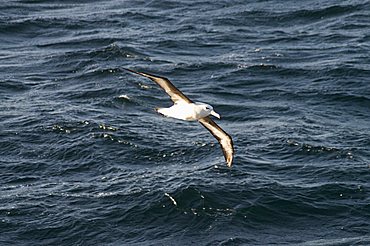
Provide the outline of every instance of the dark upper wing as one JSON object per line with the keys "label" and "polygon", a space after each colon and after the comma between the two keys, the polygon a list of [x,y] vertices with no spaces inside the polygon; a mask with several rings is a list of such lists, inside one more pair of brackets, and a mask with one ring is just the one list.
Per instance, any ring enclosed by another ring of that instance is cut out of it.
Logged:
{"label": "dark upper wing", "polygon": [[182,100],[188,103],[192,103],[192,101],[179,90],[166,78],[146,73],[141,72],[137,72],[133,70],[125,68],[122,68],[133,73],[135,73],[148,78],[155,82],[156,83],[170,96],[171,100],[175,103]]}
{"label": "dark upper wing", "polygon": [[199,121],[207,130],[211,132],[211,133],[219,142],[222,148],[225,159],[229,168],[232,164],[234,151],[232,138],[223,130],[209,117],[204,117],[206,118],[199,119]]}

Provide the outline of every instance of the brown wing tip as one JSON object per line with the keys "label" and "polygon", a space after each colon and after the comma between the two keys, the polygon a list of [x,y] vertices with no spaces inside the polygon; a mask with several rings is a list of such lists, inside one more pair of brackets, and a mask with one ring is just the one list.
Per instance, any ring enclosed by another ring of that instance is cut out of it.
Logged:
{"label": "brown wing tip", "polygon": [[141,74],[139,72],[126,68],[123,67],[122,69],[123,69],[130,72],[138,74]]}
{"label": "brown wing tip", "polygon": [[226,157],[227,166],[230,168],[231,168],[233,159],[233,158],[232,154],[231,156]]}

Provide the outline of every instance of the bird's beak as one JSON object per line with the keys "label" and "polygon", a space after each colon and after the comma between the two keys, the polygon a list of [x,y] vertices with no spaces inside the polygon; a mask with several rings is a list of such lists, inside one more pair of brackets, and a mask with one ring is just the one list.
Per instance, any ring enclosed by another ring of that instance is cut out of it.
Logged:
{"label": "bird's beak", "polygon": [[214,111],[212,109],[211,114],[212,115],[216,117],[216,118],[220,119],[220,115]]}

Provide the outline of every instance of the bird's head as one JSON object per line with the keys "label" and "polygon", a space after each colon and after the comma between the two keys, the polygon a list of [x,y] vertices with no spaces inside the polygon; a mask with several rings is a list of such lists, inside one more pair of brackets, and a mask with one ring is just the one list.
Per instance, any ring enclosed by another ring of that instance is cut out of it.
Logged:
{"label": "bird's head", "polygon": [[206,116],[212,115],[219,119],[220,119],[220,115],[214,111],[213,107],[211,105],[203,103],[195,103],[200,106],[203,112],[205,112]]}

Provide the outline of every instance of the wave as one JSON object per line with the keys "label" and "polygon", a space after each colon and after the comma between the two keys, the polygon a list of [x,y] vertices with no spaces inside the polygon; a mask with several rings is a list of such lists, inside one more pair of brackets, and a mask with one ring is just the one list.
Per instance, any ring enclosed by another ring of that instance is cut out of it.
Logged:
{"label": "wave", "polygon": [[[7,79],[3,81],[0,81],[0,93],[6,95],[10,96],[11,94],[11,93],[15,93],[28,91],[31,87],[29,84],[24,82],[12,79]],[[9,94],[10,92],[10,95]]]}
{"label": "wave", "polygon": [[325,19],[334,18],[338,18],[342,16],[347,16],[356,12],[360,12],[368,7],[368,3],[358,3],[360,4],[335,5],[319,8],[305,8],[297,10],[296,6],[292,6],[284,11],[274,9],[264,8],[268,10],[253,9],[247,10],[244,8],[234,8],[229,10],[227,17],[217,17],[215,23],[223,25],[232,25],[239,24],[239,26],[246,23],[250,23],[262,25],[275,26],[275,25],[280,26],[287,23],[291,23],[293,19],[296,24],[311,24],[314,22],[321,22]]}

